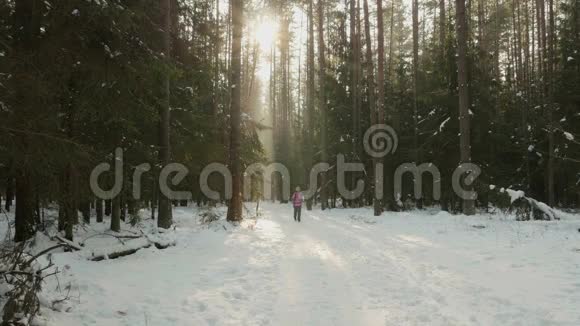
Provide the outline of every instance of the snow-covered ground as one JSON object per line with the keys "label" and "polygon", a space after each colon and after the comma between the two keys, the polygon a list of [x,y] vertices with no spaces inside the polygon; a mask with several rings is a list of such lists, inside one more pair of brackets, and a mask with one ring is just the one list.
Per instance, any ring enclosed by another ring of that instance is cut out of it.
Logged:
{"label": "snow-covered ground", "polygon": [[[69,294],[69,301],[55,306],[60,312],[44,309],[39,322],[54,326],[102,325],[490,325],[580,325],[580,217],[572,215],[560,222],[516,222],[508,217],[479,215],[475,217],[453,216],[443,212],[427,211],[385,214],[375,219],[370,209],[343,209],[303,212],[302,223],[293,222],[291,206],[263,203],[262,215],[255,224],[250,221],[236,228],[218,221],[208,227],[199,224],[196,209],[179,207],[174,213],[177,226],[173,234],[177,245],[164,250],[150,248],[120,259],[92,262],[79,252],[53,254],[53,260],[62,270],[58,280],[50,280],[45,287],[44,300],[49,301]],[[86,246],[101,246],[103,241],[117,241],[95,238],[86,241]],[[96,233],[107,228],[94,224],[88,227]]]}

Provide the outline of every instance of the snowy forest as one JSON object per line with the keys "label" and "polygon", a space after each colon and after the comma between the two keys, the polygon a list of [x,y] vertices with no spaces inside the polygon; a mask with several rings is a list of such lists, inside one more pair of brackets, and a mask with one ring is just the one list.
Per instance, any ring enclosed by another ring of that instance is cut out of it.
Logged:
{"label": "snowy forest", "polygon": [[3,325],[580,325],[580,169],[580,0],[0,0],[0,301]]}

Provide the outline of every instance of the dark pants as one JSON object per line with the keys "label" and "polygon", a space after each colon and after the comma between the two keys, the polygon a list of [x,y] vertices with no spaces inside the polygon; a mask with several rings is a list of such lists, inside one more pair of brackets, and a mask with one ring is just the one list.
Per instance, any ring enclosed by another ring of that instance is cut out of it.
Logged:
{"label": "dark pants", "polygon": [[294,207],[294,220],[300,222],[301,220],[301,206],[297,206],[299,207]]}

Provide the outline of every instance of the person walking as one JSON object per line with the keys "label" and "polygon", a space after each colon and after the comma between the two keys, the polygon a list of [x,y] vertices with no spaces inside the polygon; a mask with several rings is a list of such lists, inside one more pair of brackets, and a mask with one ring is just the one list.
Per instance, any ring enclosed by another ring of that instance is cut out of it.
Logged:
{"label": "person walking", "polygon": [[301,222],[301,210],[304,199],[303,195],[302,195],[300,187],[296,187],[296,191],[295,192],[292,196],[292,201],[294,209],[294,220],[298,222]]}

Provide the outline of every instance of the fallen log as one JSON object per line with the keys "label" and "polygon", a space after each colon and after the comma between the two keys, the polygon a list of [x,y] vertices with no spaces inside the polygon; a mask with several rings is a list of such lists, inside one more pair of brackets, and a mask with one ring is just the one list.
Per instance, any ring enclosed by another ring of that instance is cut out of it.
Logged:
{"label": "fallen log", "polygon": [[151,244],[150,244],[137,248],[131,248],[126,250],[115,252],[113,252],[109,254],[105,254],[93,257],[91,260],[96,262],[110,259],[114,259],[130,255],[135,253],[142,249],[150,248]]}
{"label": "fallen log", "polygon": [[82,240],[80,243],[81,246],[84,246],[87,240],[97,237],[101,237],[106,236],[114,238],[116,238],[120,243],[125,244],[124,240],[130,239],[129,240],[142,238],[144,236],[142,235],[125,235],[121,234],[101,233],[97,233],[99,234],[94,234]]}
{"label": "fallen log", "polygon": [[146,236],[135,239],[133,241],[129,241],[125,244],[102,249],[100,249],[95,252],[93,252],[89,259],[96,262],[105,260],[110,259],[115,259],[131,255],[137,252],[142,249],[146,249],[154,246],[160,250],[166,249],[170,247],[175,245],[175,241],[163,241],[162,239],[154,240]]}

